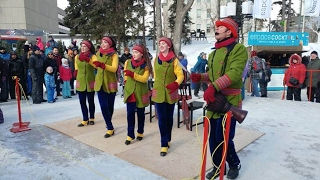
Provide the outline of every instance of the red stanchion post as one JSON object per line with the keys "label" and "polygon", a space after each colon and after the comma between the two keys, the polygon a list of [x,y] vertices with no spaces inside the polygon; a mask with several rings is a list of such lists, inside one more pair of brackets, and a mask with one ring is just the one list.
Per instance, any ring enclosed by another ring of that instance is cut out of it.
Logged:
{"label": "red stanchion post", "polygon": [[229,137],[230,129],[230,127],[232,112],[230,111],[227,112],[227,117],[225,125],[225,129],[224,140],[225,138],[222,154],[221,170],[220,173],[220,180],[223,180],[224,176],[225,169],[225,165],[227,153]]}
{"label": "red stanchion post", "polygon": [[201,170],[200,177],[201,180],[205,180],[206,164],[207,148],[208,135],[208,131],[209,127],[208,128],[209,122],[208,124],[209,119],[206,117],[203,118],[204,124],[203,140],[202,155],[203,160],[202,158]]}
{"label": "red stanchion post", "polygon": [[15,133],[17,132],[21,132],[30,130],[32,129],[27,126],[31,123],[29,122],[22,122],[21,111],[20,101],[19,78],[16,76],[11,77],[14,79],[16,83],[15,85],[15,89],[17,98],[16,97],[17,101],[18,111],[18,116],[19,122],[17,123],[13,123],[13,127],[10,130],[10,131]]}

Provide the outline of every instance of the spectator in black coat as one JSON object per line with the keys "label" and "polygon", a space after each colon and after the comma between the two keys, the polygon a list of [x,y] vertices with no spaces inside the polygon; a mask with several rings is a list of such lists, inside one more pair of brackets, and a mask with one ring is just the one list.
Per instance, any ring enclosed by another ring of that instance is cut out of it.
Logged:
{"label": "spectator in black coat", "polygon": [[[26,94],[26,75],[25,77],[26,71],[25,73],[26,69],[25,64],[22,59],[20,59],[15,51],[14,51],[12,52],[11,53],[11,58],[9,62],[9,77],[17,76],[18,80],[19,78],[19,83],[21,84],[24,91]],[[16,91],[15,93],[16,80],[11,78],[10,77],[9,83],[10,95],[11,99],[16,99]],[[20,93],[20,100],[21,98],[21,91],[19,87]],[[26,98],[28,99],[27,96]]]}

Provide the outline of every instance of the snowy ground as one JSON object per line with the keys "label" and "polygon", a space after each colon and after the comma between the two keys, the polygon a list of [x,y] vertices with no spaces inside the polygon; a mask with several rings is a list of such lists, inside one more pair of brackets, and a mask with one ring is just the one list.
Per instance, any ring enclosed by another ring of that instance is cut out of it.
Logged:
{"label": "snowy ground", "polygon": [[[31,131],[19,133],[11,133],[10,129],[13,123],[18,121],[17,108],[15,101],[0,104],[6,122],[0,125],[0,179],[24,180],[43,179],[91,179],[112,179],[116,180],[137,179],[165,179],[149,171],[106,153],[80,143],[69,137],[47,128],[43,124],[60,121],[81,116],[78,99],[75,95],[72,99],[65,100],[61,98],[54,104],[44,103],[37,105],[22,103],[22,120],[31,122]],[[282,92],[268,92],[268,98],[261,98],[251,97],[248,92],[243,103],[243,108],[249,111],[247,118],[239,127],[262,132],[266,134],[239,152],[242,168],[238,179],[249,180],[255,179],[264,180],[274,179],[307,180],[317,180],[320,176],[320,136],[319,132],[320,122],[320,103],[306,102],[306,89],[302,93],[303,102],[281,100]],[[182,51],[186,53],[190,64],[195,63],[200,52],[210,52],[211,44],[197,44],[183,47]],[[116,108],[125,107],[119,92],[116,98]],[[96,112],[101,112],[96,96]],[[195,117],[200,116],[202,112],[195,113]]]}

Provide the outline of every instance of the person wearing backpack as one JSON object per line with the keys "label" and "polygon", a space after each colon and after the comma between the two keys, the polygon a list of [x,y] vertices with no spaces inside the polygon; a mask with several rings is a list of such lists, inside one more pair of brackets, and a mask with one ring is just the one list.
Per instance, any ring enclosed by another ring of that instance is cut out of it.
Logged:
{"label": "person wearing backpack", "polygon": [[253,96],[260,97],[260,93],[258,89],[258,85],[260,80],[262,77],[263,71],[266,75],[265,60],[258,57],[256,51],[252,51],[251,54],[251,58],[249,61],[248,68],[248,72],[247,77],[249,77],[251,78],[252,88],[252,92],[251,96]]}
{"label": "person wearing backpack", "polygon": [[270,67],[268,63],[265,63],[265,69],[267,70],[262,72],[262,77],[259,82],[260,89],[261,95],[261,97],[267,97],[267,88],[268,84],[271,80],[271,78],[272,72]]}

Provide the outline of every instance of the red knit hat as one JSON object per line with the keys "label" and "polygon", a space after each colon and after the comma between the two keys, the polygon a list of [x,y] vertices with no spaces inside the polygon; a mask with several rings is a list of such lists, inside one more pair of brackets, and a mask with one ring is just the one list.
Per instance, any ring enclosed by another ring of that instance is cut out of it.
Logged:
{"label": "red knit hat", "polygon": [[169,38],[165,37],[163,37],[159,39],[159,44],[162,40],[163,41],[169,46],[170,49],[172,46],[172,42]]}
{"label": "red knit hat", "polygon": [[114,45],[113,44],[111,38],[107,37],[104,37],[101,39],[107,41],[110,46]]}
{"label": "red knit hat", "polygon": [[224,26],[230,30],[234,38],[237,39],[238,37],[238,25],[232,18],[228,17],[226,18],[225,18],[221,20],[216,21],[215,24],[217,27],[222,26]]}
{"label": "red knit hat", "polygon": [[142,46],[138,45],[134,45],[132,49],[133,50],[135,50],[141,53],[142,55],[144,52],[144,50]]}
{"label": "red knit hat", "polygon": [[257,52],[255,51],[251,51],[251,57],[257,56]]}
{"label": "red knit hat", "polygon": [[87,46],[89,50],[91,47],[91,43],[89,41],[85,40],[84,41],[83,40],[81,44],[83,44]]}

